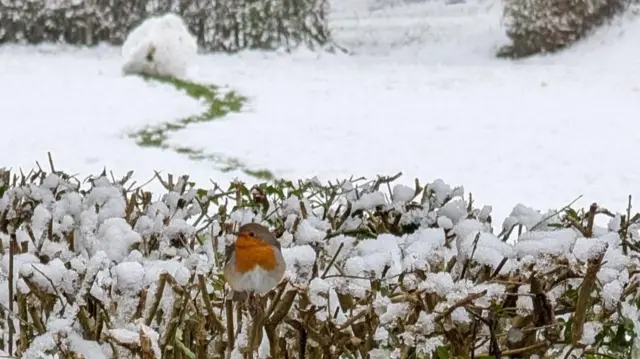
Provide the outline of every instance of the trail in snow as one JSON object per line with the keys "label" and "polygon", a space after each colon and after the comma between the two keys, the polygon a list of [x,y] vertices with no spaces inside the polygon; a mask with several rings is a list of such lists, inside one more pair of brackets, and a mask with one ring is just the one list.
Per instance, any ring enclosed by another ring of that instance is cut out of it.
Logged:
{"label": "trail in snow", "polygon": [[0,167],[23,168],[27,171],[35,166],[35,160],[47,167],[47,151],[51,152],[57,168],[80,174],[80,178],[100,173],[105,166],[117,175],[125,175],[128,170],[136,170],[135,179],[142,183],[153,177],[154,170],[178,174],[192,174],[194,180],[204,184],[211,178],[224,182],[234,179],[234,174],[222,174],[214,172],[211,166],[193,162],[176,153],[152,148],[140,148],[127,135],[146,126],[202,113],[205,108],[203,104],[167,85],[144,81],[136,77],[123,77],[120,72],[121,60],[119,50],[111,47],[88,50],[54,46],[25,47],[21,46],[1,46],[0,51],[0,102],[3,139],[0,143]]}

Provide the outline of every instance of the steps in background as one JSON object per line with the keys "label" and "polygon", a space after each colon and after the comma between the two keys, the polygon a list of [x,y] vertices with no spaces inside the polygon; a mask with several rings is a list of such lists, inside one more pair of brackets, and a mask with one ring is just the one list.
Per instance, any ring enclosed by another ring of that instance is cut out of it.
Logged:
{"label": "steps in background", "polygon": [[[496,39],[504,38],[504,31],[501,27],[501,4],[499,0],[395,0],[391,1],[375,0],[333,0],[330,23],[334,38],[340,45],[357,54],[388,55],[397,51],[404,52],[437,53],[444,59],[460,56],[460,52],[470,51],[475,53],[479,51],[488,53],[494,51]],[[489,45],[489,49],[481,50]]]}

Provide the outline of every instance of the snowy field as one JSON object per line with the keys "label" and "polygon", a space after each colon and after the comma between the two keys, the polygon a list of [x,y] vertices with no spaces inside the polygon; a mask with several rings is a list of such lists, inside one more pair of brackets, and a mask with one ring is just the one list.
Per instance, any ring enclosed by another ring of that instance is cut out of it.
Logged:
{"label": "snowy field", "polygon": [[[193,146],[240,159],[251,168],[266,168],[285,178],[318,177],[322,180],[403,172],[408,185],[415,176],[429,182],[439,177],[452,184],[462,184],[482,204],[492,204],[498,224],[518,202],[544,210],[565,205],[579,195],[584,195],[583,206],[595,200],[606,206],[622,211],[630,193],[640,200],[640,170],[632,160],[639,144],[640,80],[637,39],[640,34],[640,21],[629,16],[562,54],[514,62],[496,59],[493,54],[506,40],[500,21],[501,4],[493,0],[475,1],[448,5],[441,1],[372,10],[373,1],[342,2],[332,20],[337,41],[354,52],[352,56],[308,53],[282,54],[201,55],[188,74],[194,80],[230,86],[250,99],[245,111],[214,122],[195,125],[171,136],[170,143]],[[225,182],[236,177],[254,181],[241,173],[220,173],[207,163],[195,162],[172,152],[137,147],[127,134],[141,127],[202,112],[203,105],[167,86],[121,77],[119,48],[102,48],[87,50],[42,46],[36,48],[0,46],[0,96],[3,140],[0,145],[1,165],[30,168],[36,160],[46,164],[46,151],[51,151],[58,167],[86,175],[100,171],[104,165],[121,175],[133,168],[141,181],[151,177],[154,169],[177,174],[190,173],[193,179],[205,185],[209,179]]]}

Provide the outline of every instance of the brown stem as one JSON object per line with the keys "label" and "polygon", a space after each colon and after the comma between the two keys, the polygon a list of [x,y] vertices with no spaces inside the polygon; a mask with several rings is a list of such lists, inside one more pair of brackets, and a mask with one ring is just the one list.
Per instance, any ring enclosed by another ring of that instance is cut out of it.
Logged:
{"label": "brown stem", "polygon": [[159,359],[161,358],[156,358],[154,352],[153,348],[153,344],[151,340],[142,327],[139,331],[140,341],[140,359]]}
{"label": "brown stem", "polygon": [[279,305],[275,309],[273,313],[267,320],[268,325],[276,326],[279,324],[289,311],[298,292],[292,290],[285,294]]}
{"label": "brown stem", "polygon": [[240,333],[242,329],[243,325],[243,311],[242,311],[244,302],[240,301],[237,301],[236,308],[236,335]]}
{"label": "brown stem", "polygon": [[571,341],[574,346],[578,346],[583,334],[584,324],[586,317],[586,313],[590,305],[590,297],[595,285],[597,278],[597,274],[601,266],[604,255],[608,246],[606,243],[604,249],[594,257],[590,258],[589,257],[587,269],[583,282],[581,284],[576,303],[576,308],[572,326],[572,337]]}
{"label": "brown stem", "polygon": [[90,320],[90,316],[85,306],[81,306],[79,311],[77,315],[78,320],[80,323],[82,327],[85,334],[89,340],[94,340],[95,338],[93,331],[91,329]]}
{"label": "brown stem", "polygon": [[587,225],[585,229],[585,237],[589,238],[593,236],[593,230],[595,215],[598,208],[598,206],[596,203],[592,203],[590,207],[589,211],[587,215]]}
{"label": "brown stem", "polygon": [[247,346],[246,350],[252,355],[257,349],[260,344],[261,333],[264,325],[264,307],[261,306],[257,311],[253,317],[253,322],[250,329]]}
{"label": "brown stem", "polygon": [[287,286],[287,282],[282,282],[279,287],[278,291],[275,296],[270,303],[268,308],[266,312],[266,318],[269,318],[279,303],[285,290]]}
{"label": "brown stem", "polygon": [[22,353],[26,350],[29,344],[28,335],[29,337],[29,328],[27,325],[28,321],[27,304],[26,297],[23,293],[18,293],[18,314],[21,319],[20,324],[20,339],[19,343],[20,343],[18,350]]}
{"label": "brown stem", "polygon": [[271,358],[278,358],[278,351],[279,347],[277,342],[278,338],[275,332],[275,328],[267,325],[265,328],[270,347],[270,354]]}
{"label": "brown stem", "polygon": [[163,336],[160,341],[160,347],[163,353],[163,358],[167,358],[167,350],[170,346],[174,339],[177,328],[180,323],[180,313],[182,309],[182,305],[183,297],[175,297],[173,305],[172,312]]}
{"label": "brown stem", "polygon": [[233,350],[235,343],[234,323],[233,316],[233,302],[228,298],[225,303],[226,315],[226,320],[227,328],[226,326],[227,334],[227,338],[228,342],[227,351],[229,353]]}
{"label": "brown stem", "polygon": [[129,223],[130,223],[131,216],[135,208],[136,202],[136,192],[132,193],[129,201],[126,207],[125,211],[125,215],[124,219]]}
{"label": "brown stem", "polygon": [[216,314],[214,310],[208,293],[206,288],[206,284],[204,275],[198,274],[198,280],[199,288],[204,301],[206,310],[207,310],[208,316],[213,323],[214,327],[220,333],[224,332],[224,326]]}
{"label": "brown stem", "polygon": [[167,281],[168,273],[164,272],[160,274],[158,282],[156,291],[154,296],[154,300],[151,307],[149,312],[145,320],[145,325],[149,326],[155,316],[161,300],[163,296],[165,286]]}
{"label": "brown stem", "polygon": [[140,293],[140,295],[136,309],[136,310],[131,320],[132,322],[143,316],[144,310],[146,304],[146,300],[148,292],[146,289],[142,289]]}
{"label": "brown stem", "polygon": [[40,335],[44,334],[46,331],[46,329],[43,322],[39,312],[35,305],[28,305],[27,308],[32,319],[34,326]]}
{"label": "brown stem", "polygon": [[[199,320],[196,330],[195,337],[196,351],[195,356],[196,354],[196,359],[207,359],[207,352],[206,348],[207,344],[205,339],[205,335],[204,320]],[[218,353],[221,358],[223,353]]]}
{"label": "brown stem", "polygon": [[341,331],[345,329],[353,324],[360,319],[368,314],[370,312],[367,310],[362,310],[357,314],[355,315],[350,318],[344,323],[337,328]]}
{"label": "brown stem", "polygon": [[543,341],[525,347],[509,350],[502,352],[502,355],[504,355],[508,356],[530,351],[550,345],[551,344],[547,341]]}
{"label": "brown stem", "polygon": [[[14,257],[17,253],[18,249],[16,236],[15,232],[10,235],[9,267],[8,280],[8,294],[9,302],[8,304],[10,313],[13,313],[14,295],[14,291],[13,284],[15,279],[14,276]],[[13,337],[15,330],[13,320],[9,320],[8,323],[9,327],[8,340],[8,354],[11,355],[13,354]]]}
{"label": "brown stem", "polygon": [[322,279],[324,279],[328,273],[328,272],[333,265],[339,254],[343,248],[344,246],[344,242],[341,242],[339,246],[335,253],[331,259],[329,263],[326,267],[322,275],[321,276]]}

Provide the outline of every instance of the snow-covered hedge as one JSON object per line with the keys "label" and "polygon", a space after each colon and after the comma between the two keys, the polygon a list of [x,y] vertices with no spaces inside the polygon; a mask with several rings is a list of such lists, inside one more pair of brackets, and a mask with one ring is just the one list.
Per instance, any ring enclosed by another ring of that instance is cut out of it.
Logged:
{"label": "snow-covered hedge", "polygon": [[127,0],[106,0],[102,1],[82,0],[69,1],[35,0],[0,1],[0,43],[11,42],[39,43],[44,42],[62,42],[70,44],[92,45],[102,42],[119,45],[123,43],[127,34],[148,17],[169,12],[177,13],[185,19],[191,32],[195,35],[201,48],[210,51],[237,51],[243,49],[261,49],[292,48],[300,45],[317,46],[326,44],[329,36],[326,16],[328,9],[327,0],[209,0],[205,1],[193,0],[164,1],[150,0],[131,1]]}
{"label": "snow-covered hedge", "polygon": [[581,39],[591,30],[601,25],[623,10],[629,4],[630,0],[504,0],[504,21],[508,36],[514,43],[501,49],[499,56],[522,57],[537,53],[552,52],[563,48]]}
{"label": "snow-covered hedge", "polygon": [[[372,180],[352,179],[321,184],[317,180],[279,181],[248,188],[241,182],[200,188],[183,177],[157,177],[167,192],[151,194],[129,182],[104,173],[81,182],[61,172],[45,173],[40,170],[24,175],[0,174],[0,353],[25,358],[242,358],[245,351],[257,350],[257,358],[450,358],[470,358],[475,347],[476,357],[579,358],[602,352],[616,358],[629,358],[639,345],[639,215],[611,212],[594,205],[585,211],[568,208],[544,214],[519,203],[501,226],[494,230],[490,206],[478,208],[462,187],[452,187],[440,180],[408,186],[397,182],[397,176]],[[222,273],[224,247],[233,239],[229,233],[250,220],[269,225],[279,238],[288,267],[283,281],[269,296],[261,322],[230,301]],[[594,226],[595,217],[609,216],[607,227]]]}

